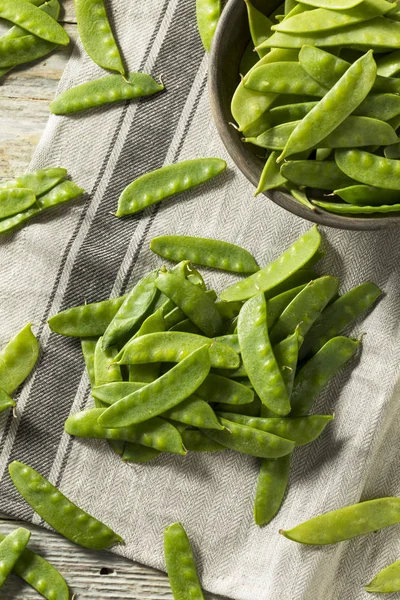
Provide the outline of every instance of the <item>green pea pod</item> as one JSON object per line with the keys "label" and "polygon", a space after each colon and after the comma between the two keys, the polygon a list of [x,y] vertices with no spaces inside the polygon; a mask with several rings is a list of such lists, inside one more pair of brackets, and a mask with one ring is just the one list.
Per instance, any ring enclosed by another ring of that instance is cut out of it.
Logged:
{"label": "green pea pod", "polygon": [[127,297],[126,295],[120,297],[70,308],[63,311],[55,315],[47,321],[52,331],[62,335],[82,338],[99,336],[103,335],[112,320]]}
{"label": "green pea pod", "polygon": [[130,443],[126,443],[122,457],[122,461],[126,462],[141,463],[148,462],[154,458],[160,455],[160,451],[153,448],[147,447],[132,442]]}
{"label": "green pea pod", "polygon": [[293,333],[281,341],[273,347],[273,352],[281,373],[288,397],[290,398],[292,391],[298,359],[299,348],[304,338],[299,333],[299,327]]}
{"label": "green pea pod", "polygon": [[155,284],[159,270],[154,270],[141,279],[125,298],[122,304],[105,331],[102,342],[104,348],[111,346],[124,341],[131,336],[135,328],[150,307],[156,295],[157,291]]}
{"label": "green pea pod", "polygon": [[316,226],[308,231],[293,244],[277,259],[256,273],[233,285],[220,294],[221,300],[230,301],[245,300],[259,293],[260,291],[270,293],[274,290],[277,294],[285,290],[277,288],[298,271],[304,268],[317,252],[321,243],[321,237]]}
{"label": "green pea pod", "polygon": [[204,599],[197,573],[193,555],[189,540],[183,527],[179,522],[166,527],[164,534],[164,553],[167,572],[174,600],[204,600]]}
{"label": "green pea pod", "polygon": [[301,348],[299,357],[302,361],[305,357],[316,353],[330,338],[340,335],[343,330],[351,325],[360,315],[371,307],[381,294],[381,290],[374,284],[370,282],[366,282],[352,289],[348,292],[342,295],[325,309],[308,333]]}
{"label": "green pea pod", "polygon": [[187,430],[182,433],[182,440],[185,447],[189,452],[216,452],[223,451],[227,449],[226,447],[213,440],[212,440],[200,431],[196,430]]}
{"label": "green pea pod", "polygon": [[245,405],[234,405],[223,403],[217,404],[214,410],[222,412],[226,412],[248,416],[260,416],[261,411],[264,406],[256,395],[253,402]]}
{"label": "green pea pod", "polygon": [[31,534],[26,528],[18,528],[5,537],[0,543],[0,559],[1,563],[0,582],[0,588],[3,586],[8,576],[12,571],[16,563],[21,556],[27,545]]}
{"label": "green pea pod", "polygon": [[281,294],[287,292],[300,285],[306,284],[317,277],[318,277],[317,273],[310,268],[308,268],[317,263],[324,255],[324,253],[320,251],[316,251],[312,258],[307,263],[305,266],[306,268],[302,268],[295,272],[272,289],[264,292],[267,301],[273,298],[274,299]]}
{"label": "green pea pod", "polygon": [[347,175],[354,178],[361,183],[391,190],[400,190],[400,161],[379,156],[360,150],[355,149],[349,150],[335,150],[335,160],[339,168]]}
{"label": "green pea pod", "polygon": [[122,538],[114,532],[110,528],[76,506],[45,478],[29,466],[14,460],[9,466],[9,473],[16,488],[29,505],[55,530],[68,539],[84,547],[94,549],[105,549],[116,543],[123,542]]}
{"label": "green pea pod", "polygon": [[70,42],[68,35],[59,23],[45,12],[41,10],[37,7],[23,0],[15,0],[11,3],[6,0],[1,0],[0,5],[0,17],[5,19],[21,27],[37,37],[52,43],[66,45]]}
{"label": "green pea pod", "polygon": [[383,204],[387,205],[400,203],[400,191],[390,190],[359,184],[339,189],[334,190],[334,193],[344,200],[345,202],[359,206],[379,206]]}
{"label": "green pea pod", "polygon": [[250,71],[244,78],[244,87],[251,90],[264,93],[308,95],[322,98],[328,91],[328,88],[322,86],[312,78],[307,73],[298,62],[285,61],[265,64]]}
{"label": "green pea pod", "polygon": [[69,434],[78,437],[128,442],[145,446],[161,451],[167,451],[176,454],[184,455],[186,453],[182,443],[181,437],[177,429],[165,420],[158,417],[155,417],[143,423],[127,427],[111,428],[104,427],[97,422],[102,417],[108,409],[104,408],[93,408],[75,413],[68,418],[64,425],[65,431]]}
{"label": "green pea pod", "polygon": [[210,51],[213,38],[221,13],[221,0],[196,0],[196,17],[198,29],[202,43],[206,52]]}
{"label": "green pea pod", "polygon": [[15,401],[2,389],[0,387],[0,412],[2,412],[7,409],[15,407],[16,405]]}
{"label": "green pea pod", "polygon": [[97,342],[95,349],[94,360],[94,369],[95,385],[100,386],[109,382],[122,381],[122,376],[120,367],[115,362],[115,358],[119,351],[114,347],[103,348],[103,340],[101,336]]}
{"label": "green pea pod", "polygon": [[262,459],[260,470],[257,482],[254,507],[254,515],[255,523],[260,526],[268,524],[278,512],[283,501],[289,478],[289,474],[292,452],[285,456],[274,459]]}
{"label": "green pea pod", "polygon": [[[58,571],[49,563],[39,555],[26,548],[18,559],[13,568],[13,572],[17,575],[48,600],[69,600],[70,597],[68,587],[64,579]],[[0,534],[0,541],[6,540],[5,536]]]}
{"label": "green pea pod", "polygon": [[124,75],[124,69],[118,47],[113,35],[110,23],[107,17],[106,8],[104,0],[75,0],[75,8],[79,34],[83,45],[86,51],[93,61],[103,68],[117,71]]}
{"label": "green pea pod", "polygon": [[22,188],[18,188],[14,189],[10,189],[0,190],[0,218],[4,218],[22,211],[28,208],[34,204],[36,200],[35,194],[30,190]]}
{"label": "green pea pod", "polygon": [[83,356],[91,387],[94,388],[95,384],[94,358],[96,346],[98,338],[82,338],[81,341],[81,348]]}
{"label": "green pea pod", "polygon": [[199,159],[189,160],[166,166],[141,176],[126,187],[119,198],[116,216],[123,216],[137,213],[151,205],[171,196],[189,189],[207,181],[225,170],[226,164],[224,160],[217,158],[201,158]]}
{"label": "green pea pod", "polygon": [[32,370],[39,356],[39,345],[31,329],[31,324],[28,324],[13,338],[10,341],[0,353],[0,388],[10,395],[19,387],[28,376]]}
{"label": "green pea pod", "polygon": [[374,500],[366,501],[323,514],[299,525],[290,530],[281,530],[280,533],[289,539],[296,542],[309,545],[326,545],[348,540],[361,535],[375,532],[383,528],[396,524],[400,522],[400,498],[394,497],[387,497]]}
{"label": "green pea pod", "polygon": [[380,571],[369,584],[364,587],[367,592],[374,593],[391,593],[400,591],[400,561],[396,561]]}
{"label": "green pea pod", "polygon": [[288,306],[295,297],[304,289],[307,284],[302,284],[291,289],[287,291],[281,293],[267,301],[267,325],[268,331],[270,331],[282,313]]}
{"label": "green pea pod", "polygon": [[253,41],[249,41],[242,56],[239,67],[239,73],[244,75],[250,71],[250,69],[254,67],[258,60],[258,55],[254,51],[254,46],[252,42]]}
{"label": "green pea pod", "polygon": [[[400,50],[396,50],[379,58],[376,60],[378,71],[378,75],[385,77],[390,77],[398,74],[400,70]],[[391,18],[391,14],[387,16]],[[395,4],[396,8],[397,8],[397,3]]]}
{"label": "green pea pod", "polygon": [[239,301],[237,302],[226,302],[221,300],[216,302],[216,306],[220,314],[221,318],[225,321],[231,320],[238,316],[241,309],[243,303]]}
{"label": "green pea pod", "polygon": [[[137,381],[149,383],[158,378],[160,370],[160,365],[156,363],[138,366],[134,365],[129,365],[129,381],[133,382]],[[155,312],[145,319],[138,331],[133,337],[135,338],[149,333],[165,331],[165,322],[163,314],[163,308],[161,307],[155,311]]]}
{"label": "green pea pod", "polygon": [[179,362],[188,356],[194,351],[205,345],[209,345],[209,352],[212,368],[235,369],[239,367],[240,359],[237,353],[231,348],[224,343],[213,342],[210,338],[183,332],[164,332],[149,334],[132,340],[126,347],[122,354],[118,357],[118,364],[144,364],[154,362]]}
{"label": "green pea pod", "polygon": [[208,402],[219,403],[221,402],[226,404],[241,405],[251,403],[254,399],[254,391],[249,387],[240,383],[213,373],[210,373],[202,384],[196,391],[196,395]]}
{"label": "green pea pod", "polygon": [[277,458],[288,454],[294,449],[294,442],[280,437],[270,433],[265,432],[243,425],[230,421],[221,417],[220,422],[226,428],[222,431],[212,430],[202,430],[206,435],[220,444],[230,449],[246,454],[262,458]]}
{"label": "green pea pod", "polygon": [[[250,32],[252,40],[254,46],[257,47],[271,35],[271,27],[273,26],[273,22],[253,5],[249,0],[245,0],[247,11]],[[259,54],[260,58],[267,52],[262,50]]]}
{"label": "green pea pod", "polygon": [[47,169],[39,170],[28,173],[11,180],[0,182],[0,188],[1,190],[5,189],[20,188],[30,189],[37,197],[49,191],[64,179],[67,174],[67,170],[62,168],[49,168]]}
{"label": "green pea pod", "polygon": [[302,3],[310,6],[317,7],[325,8],[335,10],[344,10],[352,8],[360,4],[363,0],[302,0]]}
{"label": "green pea pod", "polygon": [[287,161],[281,165],[281,176],[299,185],[327,190],[334,190],[334,189],[352,185],[356,182],[348,177],[339,169],[334,161],[322,161],[301,160],[297,161]]}
{"label": "green pea pod", "polygon": [[213,410],[208,403],[194,395],[193,395],[173,408],[163,413],[163,417],[191,426],[207,429],[213,429],[222,430],[223,428]]}
{"label": "green pea pod", "polygon": [[160,273],[154,283],[158,289],[173,301],[198,328],[210,338],[222,332],[222,320],[213,300],[202,290],[187,280],[179,278],[176,274],[168,273]]}
{"label": "green pea pod", "polygon": [[140,389],[147,384],[144,382],[138,382],[116,381],[114,382],[109,382],[93,388],[92,393],[93,397],[108,405],[112,404],[120,399],[125,397]]}
{"label": "green pea pod", "polygon": [[208,375],[210,368],[209,348],[205,345],[195,351],[158,379],[112,405],[99,418],[99,424],[105,427],[121,427],[141,423],[174,407],[194,393]]}
{"label": "green pea pod", "polygon": [[283,186],[287,181],[283,176],[280,171],[279,167],[276,162],[280,152],[272,151],[266,162],[260,177],[260,179],[254,195],[256,196],[261,193],[268,190]]}

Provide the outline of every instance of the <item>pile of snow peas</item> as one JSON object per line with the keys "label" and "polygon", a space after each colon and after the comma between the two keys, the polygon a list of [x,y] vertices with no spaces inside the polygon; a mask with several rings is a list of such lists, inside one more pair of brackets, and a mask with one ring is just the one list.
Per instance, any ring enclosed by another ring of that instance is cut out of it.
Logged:
{"label": "pile of snow peas", "polygon": [[[332,378],[355,356],[361,342],[341,334],[380,297],[380,289],[373,283],[364,283],[338,296],[339,280],[335,276],[318,276],[313,267],[322,256],[320,232],[314,226],[268,266],[260,268],[249,252],[238,246],[215,240],[185,236],[162,236],[151,241],[151,249],[164,258],[177,262],[172,268],[158,268],[143,277],[126,296],[70,308],[48,319],[51,329],[60,334],[80,338],[95,406],[69,416],[65,424],[65,431],[75,437],[106,439],[123,461],[144,463],[166,452],[184,456],[189,452],[220,452],[229,449],[262,459],[255,501],[255,521],[259,526],[268,523],[279,510],[287,484],[291,456],[295,447],[310,443],[320,435],[332,419],[333,415],[309,415],[314,401]],[[196,264],[248,275],[222,292],[218,301],[215,291],[207,289],[202,277],[189,260]]]}
{"label": "pile of snow peas", "polygon": [[231,110],[244,141],[265,150],[267,159],[255,194],[280,187],[288,189],[295,199],[314,211],[325,211],[346,215],[386,214],[400,211],[400,139],[397,134],[400,123],[400,53],[400,15],[397,4],[386,0],[287,0],[269,19],[246,0],[251,37],[251,41],[244,54],[240,68],[243,77],[232,98]]}

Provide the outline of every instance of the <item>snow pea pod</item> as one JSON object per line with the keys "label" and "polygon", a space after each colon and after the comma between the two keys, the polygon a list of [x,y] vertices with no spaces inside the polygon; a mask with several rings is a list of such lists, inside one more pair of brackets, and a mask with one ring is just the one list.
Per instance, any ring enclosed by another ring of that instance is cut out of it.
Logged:
{"label": "snow pea pod", "polygon": [[378,75],[385,77],[389,77],[394,76],[398,74],[400,70],[400,50],[396,50],[392,52],[376,59],[377,66],[377,71]]}
{"label": "snow pea pod", "polygon": [[193,324],[191,320],[187,318],[181,321],[172,327],[171,326],[170,331],[176,331],[190,333],[198,335],[202,335],[202,332],[197,326]]}
{"label": "snow pea pod", "polygon": [[14,67],[23,64],[36,60],[47,55],[57,48],[57,44],[52,43],[42,40],[31,34],[28,34],[20,37],[8,39],[0,39],[0,67],[2,75]]}
{"label": "snow pea pod", "polygon": [[115,381],[95,386],[92,391],[92,396],[105,404],[110,405],[122,398],[127,396],[147,385],[147,382]]}
{"label": "snow pea pod", "polygon": [[313,200],[313,203],[317,206],[329,212],[346,215],[347,214],[368,214],[383,213],[400,212],[400,204],[383,205],[375,206],[368,206],[366,205],[360,206],[331,202],[322,202]]}
{"label": "snow pea pod", "polygon": [[274,354],[269,338],[267,327],[267,310],[265,296],[261,293],[247,301],[239,314],[238,327],[238,335],[244,366],[255,391],[265,405],[279,415],[285,415],[289,413],[290,409],[289,399],[284,381]]}
{"label": "snow pea pod", "polygon": [[126,427],[112,428],[104,427],[97,422],[105,413],[109,409],[105,408],[93,408],[70,415],[64,425],[65,431],[69,434],[78,437],[100,439],[105,439],[111,441],[124,441],[141,445],[161,451],[167,451],[172,453],[184,455],[185,451],[182,445],[182,439],[177,429],[165,420],[158,417],[155,417],[143,423]]}
{"label": "snow pea pod", "polygon": [[224,160],[217,158],[201,158],[184,161],[163,167],[145,174],[135,180],[125,188],[119,199],[116,216],[123,216],[137,213],[153,204],[205,182],[216,176],[226,169],[226,164]]}
{"label": "snow pea pod", "polygon": [[13,461],[9,466],[9,473],[16,488],[29,505],[54,529],[66,538],[84,547],[94,549],[105,549],[116,543],[123,542],[122,538],[108,527],[78,507],[67,498],[45,478],[32,468],[18,461]]}
{"label": "snow pea pod", "polygon": [[33,217],[47,209],[61,204],[81,196],[84,191],[72,182],[67,180],[61,182],[45,194],[36,198],[36,205],[18,214],[0,220],[0,234],[11,231]]}
{"label": "snow pea pod", "polygon": [[344,329],[348,327],[364,312],[369,309],[380,296],[382,292],[374,283],[366,282],[349,291],[341,296],[326,308],[309,331],[300,350],[300,358],[302,359],[309,355],[314,354],[331,338],[339,335]]}
{"label": "snow pea pod", "polygon": [[394,497],[387,497],[363,502],[349,506],[317,516],[289,530],[281,530],[280,533],[289,539],[303,544],[314,545],[324,545],[336,543],[374,532],[386,527],[391,526],[400,522],[400,498]]}
{"label": "snow pea pod", "polygon": [[92,60],[102,68],[117,71],[123,75],[124,69],[119,50],[112,31],[110,23],[108,19],[104,0],[74,0],[76,16],[79,34],[83,45],[86,51]]}
{"label": "snow pea pod", "polygon": [[207,429],[213,429],[222,430],[223,428],[218,419],[213,409],[209,405],[208,403],[195,395],[192,395],[178,405],[164,412],[162,417],[191,426]]}
{"label": "snow pea pod", "polygon": [[21,556],[27,545],[31,535],[27,529],[23,528],[18,528],[5,537],[0,543],[0,562],[1,566],[0,571],[0,588],[3,586],[8,576],[12,571],[16,563]]}
{"label": "snow pea pod", "polygon": [[160,414],[174,407],[194,393],[208,375],[210,368],[209,348],[205,345],[195,351],[155,381],[123,398],[108,408],[99,418],[99,424],[105,427],[122,427],[140,423]]}
{"label": "snow pea pod", "polygon": [[186,533],[183,527],[180,523],[175,523],[165,528],[164,535],[164,553],[167,572],[174,600],[204,600],[204,596],[202,592],[190,543]]}
{"label": "snow pea pod", "polygon": [[214,373],[210,373],[196,391],[196,396],[213,403],[222,403],[236,405],[250,404],[254,399],[254,393],[252,389],[246,385],[219,375]]}
{"label": "snow pea pod", "polygon": [[69,308],[55,315],[47,321],[52,331],[65,336],[80,337],[93,337],[103,335],[112,320],[118,311],[127,296],[123,296],[99,302]]}
{"label": "snow pea pod", "polygon": [[276,161],[280,152],[272,151],[267,160],[265,164],[256,190],[254,195],[256,196],[261,193],[265,191],[279,187],[284,185],[287,181],[282,175]]}
{"label": "snow pea pod", "polygon": [[[158,273],[158,269],[149,273],[140,280],[127,295],[122,304],[105,331],[102,342],[104,349],[114,344],[124,342],[127,338],[131,337],[134,330],[149,308],[155,298],[157,291],[155,284]],[[182,280],[178,278],[180,284]]]}
{"label": "snow pea pod", "polygon": [[1,412],[9,408],[12,408],[16,406],[15,402],[4,390],[0,388],[0,412]]}
{"label": "snow pea pod", "polygon": [[307,102],[301,102],[290,104],[273,107],[268,113],[269,119],[272,126],[280,125],[284,123],[300,120],[309,113],[311,109],[315,107],[318,101],[311,101]]}
{"label": "snow pea pod", "polygon": [[349,186],[355,183],[352,179],[348,177],[339,169],[334,161],[315,161],[301,160],[299,161],[286,161],[281,168],[281,175],[287,179],[297,184],[297,185],[328,190]]}
{"label": "snow pea pod", "polygon": [[240,354],[240,347],[237,334],[236,333],[233,333],[224,335],[220,336],[217,336],[215,339],[216,342],[224,344],[228,346],[233,349],[236,353]]}
{"label": "snow pea pod", "polygon": [[91,387],[93,388],[95,385],[94,357],[97,342],[97,338],[81,338],[81,348]]}
{"label": "snow pea pod", "polygon": [[321,97],[325,95],[328,90],[313,79],[307,73],[298,62],[277,62],[264,65],[253,70],[244,77],[244,87],[259,92],[268,93],[306,95]]}
{"label": "snow pea pod", "polygon": [[252,42],[253,41],[249,41],[241,58],[239,69],[240,74],[244,75],[250,71],[258,61],[258,55],[254,51],[254,46]]}
{"label": "snow pea pod", "polygon": [[201,431],[195,430],[187,430],[182,433],[182,440],[185,447],[189,452],[210,452],[223,451],[227,449],[226,447],[211,439],[205,435]]}
{"label": "snow pea pod", "polygon": [[280,294],[274,297],[267,301],[267,327],[269,332],[277,320],[282,313],[290,303],[298,294],[299,292],[303,290],[306,284],[302,284]]}
{"label": "snow pea pod", "polygon": [[37,170],[20,176],[12,180],[0,182],[0,190],[14,188],[21,188],[30,189],[36,196],[40,196],[53,188],[65,178],[67,174],[67,170],[62,168],[49,168],[41,170]]}
{"label": "snow pea pod", "polygon": [[50,110],[53,114],[60,115],[71,114],[103,105],[152,95],[163,90],[164,86],[156,82],[151,76],[144,73],[131,72],[125,77],[118,75],[111,75],[90,81],[67,90],[56,97],[49,105]]}
{"label": "snow pea pod", "polygon": [[256,272],[259,268],[253,256],[246,250],[236,245],[218,240],[187,236],[170,235],[153,238],[150,245],[150,249],[161,257],[177,262],[187,258],[193,263],[198,265],[215,268],[237,273],[251,273]]}
{"label": "snow pea pod", "polygon": [[210,338],[182,332],[165,332],[163,333],[155,333],[140,337],[128,343],[118,361],[118,364],[144,364],[152,362],[178,362],[182,360],[195,350],[206,344],[209,346],[209,352],[212,368],[235,369],[240,365],[240,360],[238,354],[231,348],[225,344],[212,341]]}
{"label": "snow pea pod", "polygon": [[[155,380],[159,375],[160,369],[160,365],[156,363],[145,365],[129,365],[129,381],[134,382],[139,381],[148,383]],[[163,314],[163,308],[161,307],[146,318],[137,332],[133,337],[135,338],[149,333],[165,331],[165,322]]]}
{"label": "snow pea pod", "polygon": [[352,150],[336,150],[335,155],[335,160],[338,166],[344,173],[360,182],[365,184],[392,190],[400,190],[400,161],[386,158],[369,153],[361,150],[354,149]]}
{"label": "snow pea pod", "polygon": [[39,356],[39,344],[31,329],[31,324],[27,324],[23,329],[12,338],[0,353],[0,388],[8,394],[12,394],[22,383],[28,376],[32,370]]}
{"label": "snow pea pod", "polygon": [[250,416],[259,416],[263,406],[261,402],[256,395],[252,403],[244,405],[234,405],[222,403],[215,406],[215,411],[226,412],[243,415]]}
{"label": "snow pea pod", "polygon": [[360,4],[363,0],[301,0],[301,3],[304,4],[315,7],[319,7],[334,10],[344,10],[355,7]]}
{"label": "snow pea pod", "polygon": [[334,193],[344,200],[346,203],[362,206],[376,206],[400,203],[400,191],[393,190],[389,190],[361,184],[358,184],[343,188],[334,190]]}
{"label": "snow pea pod", "polygon": [[6,0],[0,0],[0,17],[10,21],[28,31],[37,37],[51,43],[58,44],[67,45],[70,41],[67,34],[61,25],[44,11],[24,0],[14,0],[11,3]]}
{"label": "snow pea pod", "polygon": [[130,443],[126,443],[122,457],[121,457],[124,462],[128,462],[141,463],[148,462],[162,453],[160,451],[153,448],[147,447],[131,442]]}
{"label": "snow pea pod", "polygon": [[254,513],[255,523],[260,526],[265,525],[271,521],[278,512],[283,501],[284,495],[288,484],[290,465],[292,454],[291,452],[285,456],[275,459],[263,459],[261,463],[257,484],[254,507]]}
{"label": "snow pea pod", "polygon": [[212,337],[222,332],[223,324],[219,312],[213,300],[198,286],[194,285],[189,281],[178,277],[177,275],[168,272],[159,274],[155,281],[155,286],[163,293],[172,300],[199,329],[209,337]]}
{"label": "snow pea pod", "polygon": [[225,429],[221,431],[211,430],[202,430],[206,435],[215,441],[228,448],[249,455],[262,458],[277,458],[288,454],[294,449],[294,442],[280,437],[270,433],[265,432],[243,425],[230,421],[221,417],[220,420]]}
{"label": "snow pea pod", "polygon": [[[376,64],[373,58],[372,51],[369,51],[352,65],[338,81],[326,94],[322,99],[304,118],[296,127],[290,136],[283,151],[278,159],[278,163],[288,155],[314,147],[323,140],[341,124],[366,97],[374,84],[376,73]],[[321,147],[330,147],[326,143]]]}
{"label": "snow pea pod", "polygon": [[399,159],[400,157],[400,143],[398,142],[396,143],[388,146],[384,148],[384,155],[386,158],[393,159]]}
{"label": "snow pea pod", "polygon": [[[47,600],[69,600],[70,597],[68,587],[64,579],[61,575],[52,565],[39,555],[26,548],[18,559],[13,568],[13,572],[41,594]],[[5,536],[0,534],[0,541],[4,540]]]}
{"label": "snow pea pod", "polygon": [[[249,0],[245,0],[251,38],[254,46],[255,47],[259,45],[271,35],[271,29],[273,22],[265,15],[256,8]],[[267,52],[262,50],[259,54],[260,58]]]}
{"label": "snow pea pod", "polygon": [[196,0],[196,16],[197,26],[204,49],[208,52],[210,51],[213,38],[221,13],[221,0]]}
{"label": "snow pea pod", "polygon": [[31,190],[22,188],[17,188],[15,189],[8,189],[0,190],[0,219],[16,214],[28,208],[34,204],[36,200],[36,196]]}
{"label": "snow pea pod", "polygon": [[383,93],[379,94],[371,94],[364,100],[354,112],[355,115],[359,115],[382,120],[383,121],[388,121],[400,114],[400,96],[392,93]]}
{"label": "snow pea pod", "polygon": [[314,226],[289,247],[283,254],[274,261],[256,273],[237,283],[229,287],[219,295],[222,300],[230,301],[245,300],[263,291],[267,299],[282,292],[288,290],[285,286],[291,276],[295,278],[289,282],[292,288],[293,281],[298,279],[297,275],[304,275],[296,272],[303,270],[316,254],[321,244],[321,237],[316,226]]}
{"label": "snow pea pod", "polygon": [[95,385],[98,386],[111,382],[122,382],[122,377],[121,370],[119,365],[115,364],[115,358],[118,353],[116,346],[112,347],[104,348],[102,337],[99,338],[96,344],[94,356],[94,371]]}
{"label": "snow pea pod", "polygon": [[341,336],[337,336],[327,341],[301,368],[296,375],[291,398],[291,416],[306,415],[311,409],[315,401],[322,391],[333,377],[354,357],[360,345],[360,341]]}
{"label": "snow pea pod", "polygon": [[[304,338],[299,333],[297,327],[293,334],[289,335],[288,337],[272,347],[277,362],[281,372],[283,381],[285,386],[288,398],[290,398],[292,391],[297,364],[299,348]],[[261,416],[267,416],[266,414],[267,408],[262,406]]]}
{"label": "snow pea pod", "polygon": [[367,584],[364,588],[367,592],[376,593],[391,593],[400,591],[400,561],[396,561],[380,571],[369,584]]}

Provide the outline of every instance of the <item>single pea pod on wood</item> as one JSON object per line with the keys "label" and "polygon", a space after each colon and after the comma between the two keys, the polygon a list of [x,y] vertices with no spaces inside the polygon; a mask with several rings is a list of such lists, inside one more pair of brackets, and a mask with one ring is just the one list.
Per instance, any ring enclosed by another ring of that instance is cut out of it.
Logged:
{"label": "single pea pod on wood", "polygon": [[22,188],[17,188],[15,189],[8,189],[0,190],[0,219],[16,214],[28,208],[34,204],[36,200],[36,196],[31,190]]}
{"label": "single pea pod on wood", "polygon": [[151,76],[144,73],[131,72],[125,77],[121,75],[109,75],[99,79],[93,80],[67,90],[56,97],[50,104],[49,108],[52,113],[58,115],[62,115],[74,113],[108,104],[152,95],[163,90],[164,86],[156,82]]}
{"label": "single pea pod on wood", "polygon": [[18,528],[6,536],[0,543],[0,561],[1,565],[0,576],[0,588],[3,586],[8,576],[12,571],[18,559],[20,558],[28,543],[31,535],[27,529],[23,528]]}
{"label": "single pea pod on wood", "polygon": [[[70,596],[67,584],[61,574],[52,565],[39,555],[26,548],[18,559],[13,568],[13,572],[17,575],[43,596],[47,600],[69,600]],[[5,536],[0,533],[0,541],[4,540]]]}
{"label": "single pea pod on wood", "polygon": [[67,34],[61,25],[44,11],[25,0],[13,0],[11,3],[7,0],[0,0],[0,17],[9,21],[19,26],[28,31],[35,36],[51,43],[58,44],[67,45],[70,40]]}
{"label": "single pea pod on wood", "polygon": [[174,600],[204,600],[204,596],[202,592],[190,543],[184,528],[180,523],[175,523],[165,528],[164,535],[164,553],[167,572]]}
{"label": "single pea pod on wood", "polygon": [[391,526],[400,522],[400,498],[394,497],[386,497],[362,502],[317,516],[289,530],[281,530],[280,533],[289,539],[296,542],[309,545],[326,545],[348,540],[361,535],[375,532],[383,528]]}
{"label": "single pea pod on wood", "polygon": [[105,549],[116,543],[123,542],[122,538],[108,527],[75,505],[45,478],[29,466],[14,460],[9,466],[9,472],[12,480],[17,490],[26,501],[52,528],[65,537],[81,546],[93,549]]}
{"label": "single pea pod on wood", "polygon": [[253,273],[260,270],[253,256],[245,249],[230,243],[218,240],[187,236],[172,235],[153,238],[150,245],[150,249],[161,257],[177,262],[186,259],[198,265],[239,273]]}
{"label": "single pea pod on wood", "polygon": [[213,38],[221,13],[221,0],[196,0],[196,14],[197,26],[204,49],[208,52],[210,51]]}
{"label": "single pea pod on wood", "polygon": [[400,591],[400,561],[396,561],[380,571],[369,584],[367,584],[364,588],[367,592],[374,593],[392,593]]}
{"label": "single pea pod on wood", "polygon": [[391,190],[400,190],[400,160],[389,159],[366,152],[362,150],[352,149],[335,150],[335,160],[338,166],[345,174],[361,183]]}
{"label": "single pea pod on wood", "polygon": [[254,506],[254,519],[256,524],[260,526],[268,524],[278,512],[283,501],[288,482],[292,452],[282,457],[274,459],[263,459],[261,465],[257,483]]}
{"label": "single pea pod on wood", "polygon": [[274,261],[254,274],[239,282],[229,287],[220,294],[221,300],[230,301],[245,300],[257,294],[261,291],[267,294],[267,299],[271,297],[270,293],[274,290],[278,293],[286,290],[280,289],[278,292],[278,286],[282,284],[298,271],[305,268],[316,254],[321,244],[321,237],[316,226],[308,231],[295,242],[279,257]]}
{"label": "single pea pod on wood", "polygon": [[145,174],[135,180],[125,188],[119,199],[116,215],[118,217],[137,213],[153,204],[205,182],[224,171],[226,167],[225,161],[218,158],[200,158],[185,161],[163,167]]}
{"label": "single pea pod on wood", "polygon": [[7,394],[12,394],[23,382],[27,378],[34,366],[39,356],[39,344],[31,329],[31,324],[28,324],[17,334],[8,343],[0,353],[0,387]]}

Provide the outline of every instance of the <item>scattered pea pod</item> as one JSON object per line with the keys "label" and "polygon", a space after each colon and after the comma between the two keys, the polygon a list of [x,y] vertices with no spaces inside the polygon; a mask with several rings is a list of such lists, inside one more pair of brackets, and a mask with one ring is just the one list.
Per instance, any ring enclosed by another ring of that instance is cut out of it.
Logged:
{"label": "scattered pea pod", "polygon": [[368,585],[366,585],[364,589],[368,592],[375,593],[391,593],[400,591],[400,561],[396,561],[380,571]]}
{"label": "scattered pea pod", "polygon": [[254,515],[255,523],[260,526],[268,524],[278,512],[283,501],[284,496],[288,483],[290,466],[292,454],[290,453],[285,456],[275,459],[262,459],[261,466],[257,482],[254,507]]}
{"label": "scattered pea pod", "polygon": [[85,304],[80,306],[69,308],[55,315],[47,321],[52,331],[65,336],[79,337],[83,338],[103,335],[127,296],[120,297],[89,304]]}
{"label": "scattered pea pod", "polygon": [[12,338],[0,353],[0,388],[7,394],[12,394],[22,383],[26,379],[33,368],[39,356],[39,344],[31,329],[31,324],[28,324],[17,334]]}
{"label": "scattered pea pod", "polygon": [[36,196],[31,190],[22,188],[17,188],[15,189],[8,189],[0,190],[0,219],[16,214],[28,208],[34,204],[36,200]]}
{"label": "scattered pea pod", "polygon": [[164,534],[164,553],[167,572],[172,592],[175,600],[204,600],[204,598],[198,578],[192,551],[189,540],[183,527],[179,522],[166,527]]}

